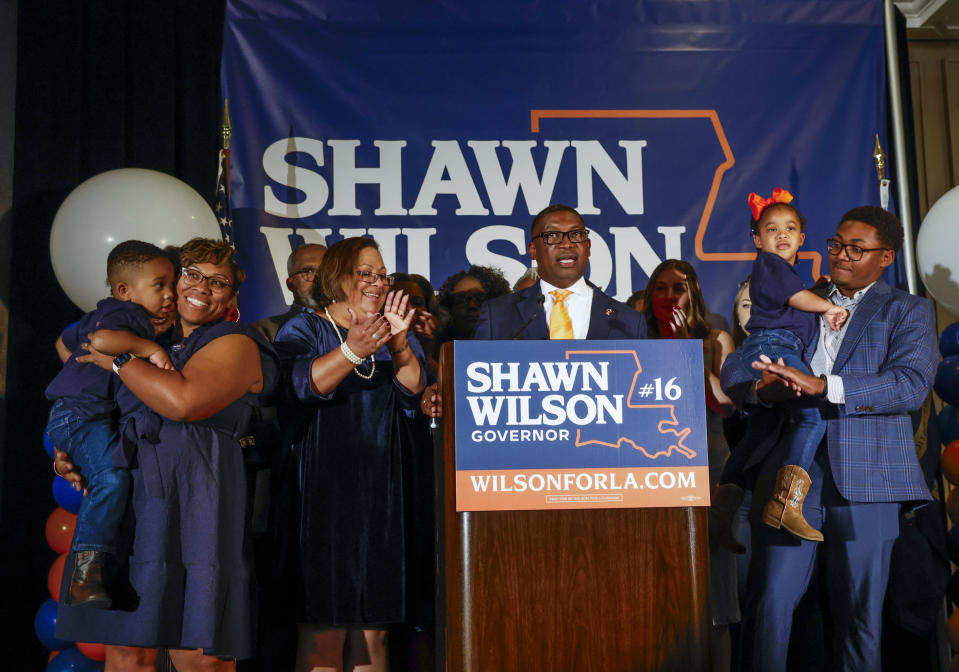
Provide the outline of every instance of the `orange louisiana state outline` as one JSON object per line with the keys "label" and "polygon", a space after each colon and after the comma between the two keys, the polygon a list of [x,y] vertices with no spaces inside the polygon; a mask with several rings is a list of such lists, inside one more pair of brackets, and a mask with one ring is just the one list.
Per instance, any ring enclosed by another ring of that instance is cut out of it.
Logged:
{"label": "orange louisiana state outline", "polygon": [[[703,212],[700,219],[695,238],[695,253],[697,258],[703,261],[750,261],[756,258],[755,252],[704,252],[703,242],[710,219],[724,174],[735,164],[735,159],[716,110],[557,110],[535,109],[530,111],[531,119],[531,133],[539,133],[541,119],[606,119],[615,118],[686,119],[697,118],[708,119],[711,123],[725,158],[716,168]],[[813,251],[801,251],[798,255],[800,259],[811,259],[813,263],[812,274],[813,278],[820,278],[822,258],[820,253]]]}
{"label": "orange louisiana state outline", "polygon": [[594,439],[582,439],[581,429],[577,429],[576,437],[574,445],[578,447],[591,444],[619,448],[624,444],[628,444],[649,458],[654,460],[660,457],[667,457],[675,451],[690,459],[696,458],[697,452],[683,443],[690,434],[692,429],[688,426],[680,428],[673,404],[634,404],[632,400],[638,378],[642,371],[642,367],[637,354],[634,350],[571,350],[565,352],[567,361],[573,355],[617,354],[632,355],[636,366],[636,371],[633,376],[627,398],[627,407],[634,409],[666,409],[669,413],[669,418],[659,422],[657,426],[658,431],[664,435],[669,434],[676,435],[675,443],[671,444],[667,449],[651,453],[627,437],[620,437],[615,444]]}

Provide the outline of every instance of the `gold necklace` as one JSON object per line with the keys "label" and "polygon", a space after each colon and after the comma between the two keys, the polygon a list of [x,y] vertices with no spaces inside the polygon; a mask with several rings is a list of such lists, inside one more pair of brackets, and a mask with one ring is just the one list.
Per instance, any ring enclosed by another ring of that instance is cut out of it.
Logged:
{"label": "gold necklace", "polygon": [[[363,379],[370,380],[373,376],[375,372],[375,353],[370,355],[371,364],[369,374],[362,374],[358,369],[358,365],[353,368],[354,373]],[[339,326],[333,319],[328,310],[328,308],[324,307],[324,311],[327,318],[334,327],[334,330],[342,346],[346,345],[344,340],[339,331]]]}

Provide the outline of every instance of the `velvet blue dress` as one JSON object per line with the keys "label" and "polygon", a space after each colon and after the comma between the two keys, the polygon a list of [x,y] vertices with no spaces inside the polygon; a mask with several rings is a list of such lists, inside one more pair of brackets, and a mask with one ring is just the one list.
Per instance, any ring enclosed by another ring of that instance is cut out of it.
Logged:
{"label": "velvet blue dress", "polygon": [[[313,312],[302,312],[291,319],[278,331],[274,344],[284,364],[285,389],[306,412],[305,432],[293,443],[292,454],[298,488],[298,515],[289,522],[297,527],[300,619],[309,623],[340,626],[375,625],[402,622],[407,618],[409,609],[407,566],[412,534],[405,517],[415,490],[404,476],[404,457],[417,447],[412,432],[419,398],[395,379],[393,361],[386,346],[375,353],[375,371],[368,381],[352,371],[328,396],[315,393],[311,380],[312,360],[339,348],[346,332]],[[424,354],[414,335],[409,335],[409,345],[425,373]],[[372,366],[369,359],[356,367],[359,372],[368,375]]]}
{"label": "velvet blue dress", "polygon": [[[118,566],[107,568],[107,586],[115,606],[110,611],[60,604],[55,634],[62,639],[151,648],[203,649],[206,654],[243,659],[253,656],[254,630],[253,578],[248,528],[245,518],[245,478],[243,452],[240,442],[255,407],[277,387],[279,363],[270,344],[254,329],[220,320],[201,326],[169,350],[177,371],[199,350],[219,337],[243,333],[255,341],[260,349],[265,392],[245,395],[211,417],[197,422],[176,422],[156,414],[123,386],[116,396],[121,415],[121,440],[113,456],[116,464],[130,469],[133,484],[125,531],[126,551],[118,554]],[[60,594],[64,596],[73,567],[69,557]]]}

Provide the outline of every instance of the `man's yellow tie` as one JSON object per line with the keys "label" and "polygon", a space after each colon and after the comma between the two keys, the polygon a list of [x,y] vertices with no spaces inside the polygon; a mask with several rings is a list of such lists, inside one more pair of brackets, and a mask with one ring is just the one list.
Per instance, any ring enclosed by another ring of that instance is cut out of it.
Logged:
{"label": "man's yellow tie", "polygon": [[564,289],[562,290],[553,290],[549,293],[554,297],[554,303],[551,310],[549,325],[549,336],[551,340],[562,339],[574,339],[572,323],[569,314],[565,305],[565,299],[573,292]]}

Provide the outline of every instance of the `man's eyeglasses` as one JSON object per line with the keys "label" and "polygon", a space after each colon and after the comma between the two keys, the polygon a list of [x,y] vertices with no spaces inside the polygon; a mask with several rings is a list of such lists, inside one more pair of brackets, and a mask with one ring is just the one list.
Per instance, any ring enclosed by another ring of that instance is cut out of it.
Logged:
{"label": "man's eyeglasses", "polygon": [[832,238],[826,240],[828,253],[833,256],[838,256],[843,249],[851,261],[858,261],[863,257],[864,253],[875,251],[888,250],[892,249],[886,247],[872,248],[864,248],[856,245],[846,244]]}
{"label": "man's eyeglasses", "polygon": [[355,272],[365,283],[374,284],[380,280],[381,280],[388,286],[393,286],[395,279],[385,274],[380,274],[364,270],[356,270]]}
{"label": "man's eyeglasses", "polygon": [[568,238],[571,243],[581,243],[587,241],[590,231],[584,228],[582,229],[576,229],[568,231],[548,231],[532,236],[532,238],[541,238],[546,245],[553,245],[560,244],[564,238]]}
{"label": "man's eyeglasses", "polygon": [[183,268],[181,272],[185,287],[192,287],[198,285],[205,280],[211,291],[216,294],[221,294],[230,292],[234,288],[232,284],[218,277],[205,275],[192,267]]}
{"label": "man's eyeglasses", "polygon": [[314,278],[318,272],[318,268],[314,267],[304,267],[304,268],[297,270],[292,273],[293,276],[299,275],[303,275],[308,281]]}

